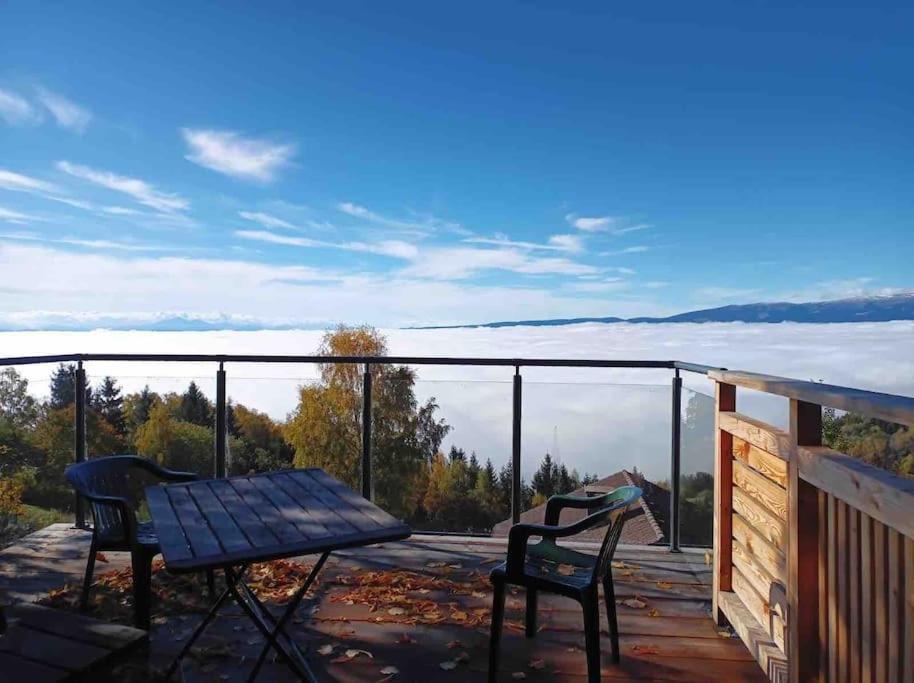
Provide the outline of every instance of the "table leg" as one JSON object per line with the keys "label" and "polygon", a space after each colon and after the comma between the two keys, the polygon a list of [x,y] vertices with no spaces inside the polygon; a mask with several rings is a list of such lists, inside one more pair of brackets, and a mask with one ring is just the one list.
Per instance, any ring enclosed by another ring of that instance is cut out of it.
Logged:
{"label": "table leg", "polygon": [[243,565],[237,574],[227,569],[225,570],[226,582],[226,588],[215,603],[211,607],[205,617],[195,630],[191,636],[186,642],[165,673],[165,680],[169,679],[180,662],[203,632],[221,608],[229,596],[233,594],[232,588],[241,578],[247,569],[247,565]]}
{"label": "table leg", "polygon": [[[280,649],[277,642],[280,635],[285,635],[291,641],[291,637],[284,633],[284,628],[295,612],[326,561],[330,553],[325,551],[314,566],[306,579],[293,596],[274,628],[271,634],[267,635],[267,641],[260,654],[249,679],[253,681],[260,669],[270,648]],[[306,662],[302,662],[309,673],[310,669]],[[260,602],[252,595],[258,604]],[[300,655],[300,651],[295,653]]]}

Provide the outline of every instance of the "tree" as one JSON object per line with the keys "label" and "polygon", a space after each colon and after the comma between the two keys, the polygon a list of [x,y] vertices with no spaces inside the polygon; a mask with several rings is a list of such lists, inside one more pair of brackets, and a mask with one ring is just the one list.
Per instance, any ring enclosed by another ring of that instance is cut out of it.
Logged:
{"label": "tree", "polygon": [[21,376],[15,368],[9,367],[0,371],[0,417],[8,421],[10,425],[18,429],[29,429],[33,427],[38,415],[38,406],[36,400],[28,393],[28,380]]}
{"label": "tree", "polygon": [[533,488],[536,493],[547,499],[556,493],[559,477],[559,471],[557,466],[553,461],[550,454],[546,453],[540,467],[533,476],[531,482]]}
{"label": "tree", "polygon": [[162,402],[155,405],[152,409],[148,420],[138,429],[136,437],[136,446],[138,453],[151,458],[161,465],[168,468],[194,472],[202,476],[212,476],[214,465],[213,431],[202,426],[173,418],[166,403]]}
{"label": "tree", "polygon": [[229,473],[236,474],[284,469],[291,467],[294,452],[283,436],[282,428],[264,413],[247,408],[242,405],[234,405],[232,410],[234,429],[227,429],[231,437],[229,441]]}
{"label": "tree", "polygon": [[180,411],[180,419],[189,423],[208,428],[213,428],[214,416],[212,405],[193,380],[191,381],[186,392],[181,396]]}
{"label": "tree", "polygon": [[[414,392],[415,375],[408,367],[374,363],[371,367],[373,389],[372,400],[372,469],[375,500],[394,515],[408,518],[417,512],[424,492],[417,490],[416,482],[427,475],[427,467],[437,453],[449,427],[434,416],[438,405],[431,399],[419,407]],[[320,381],[300,388],[298,405],[285,426],[285,438],[295,449],[294,463],[298,467],[321,467],[353,488],[358,488],[361,480],[362,370],[354,364],[322,363],[319,367]],[[324,356],[385,356],[387,351],[385,338],[371,327],[340,327],[324,335],[317,354]]]}
{"label": "tree", "polygon": [[122,436],[126,436],[127,428],[120,388],[112,377],[106,375],[101,387],[94,397],[93,406],[115,431]]}
{"label": "tree", "polygon": [[[75,386],[77,366],[73,364],[67,364],[61,363],[54,372],[51,378],[49,404],[52,409],[60,409],[75,403],[76,390]],[[90,406],[92,395],[88,380],[86,386],[86,404]]]}

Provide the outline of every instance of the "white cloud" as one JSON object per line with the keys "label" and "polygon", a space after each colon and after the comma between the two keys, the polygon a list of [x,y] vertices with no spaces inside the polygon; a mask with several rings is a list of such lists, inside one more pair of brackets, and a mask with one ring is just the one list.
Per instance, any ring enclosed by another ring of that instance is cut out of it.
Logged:
{"label": "white cloud", "polygon": [[275,244],[308,248],[326,248],[357,252],[370,253],[404,259],[413,259],[418,255],[418,249],[413,245],[405,242],[394,240],[388,240],[372,243],[356,241],[344,242],[334,242],[277,234],[272,232],[255,230],[251,231],[241,230],[234,233],[239,238]]}
{"label": "white cloud", "polygon": [[0,206],[0,221],[3,221],[14,224],[26,224],[29,222],[44,220],[38,217],[9,209]]}
{"label": "white cloud", "polygon": [[101,212],[113,215],[136,215],[140,213],[139,211],[130,208],[117,206],[106,206],[101,208]]}
{"label": "white cloud", "polygon": [[118,241],[102,239],[86,239],[75,237],[62,237],[58,238],[44,237],[32,232],[18,232],[12,233],[0,234],[0,239],[10,239],[20,241],[38,242],[50,244],[58,244],[82,247],[99,250],[109,250],[142,252],[149,251],[173,251],[177,248]]}
{"label": "white cloud", "polygon": [[55,167],[66,173],[114,191],[128,195],[141,204],[165,213],[170,213],[185,210],[190,205],[187,200],[175,194],[165,193],[155,189],[151,184],[143,180],[119,175],[106,171],[93,169],[89,167],[71,163],[67,161],[58,161]]}
{"label": "white cloud", "polygon": [[288,165],[295,152],[295,146],[290,144],[281,144],[262,139],[246,138],[234,131],[182,128],[181,133],[191,152],[184,158],[199,165],[235,178],[265,182],[273,181],[279,172]]}
{"label": "white cloud", "polygon": [[620,278],[607,278],[601,281],[589,281],[568,283],[567,288],[575,291],[591,293],[598,293],[615,292],[630,289],[631,283]]}
{"label": "white cloud", "polygon": [[420,237],[424,237],[439,229],[457,234],[465,235],[471,233],[458,223],[446,220],[430,215],[419,216],[419,220],[405,220],[382,215],[363,206],[350,202],[339,202],[336,207],[340,212],[359,219]]}
{"label": "white cloud", "polygon": [[649,246],[641,245],[635,245],[618,250],[601,252],[600,256],[610,256],[630,254],[641,253],[647,252],[651,249]]}
{"label": "white cloud", "polygon": [[52,184],[35,178],[0,168],[0,188],[8,190],[35,193],[48,192],[52,192],[56,191],[56,187]]}
{"label": "white cloud", "polygon": [[468,278],[479,273],[489,271],[503,271],[533,275],[584,275],[600,272],[595,267],[575,262],[565,258],[548,257],[544,258],[536,257],[517,249],[510,248],[494,249],[481,249],[466,247],[438,247],[422,250],[413,263],[402,271],[402,276],[446,280]]}
{"label": "white cloud", "polygon": [[599,232],[608,230],[610,226],[616,222],[615,218],[610,216],[594,217],[584,217],[572,213],[565,216],[566,220],[569,224],[578,229],[587,232]]}
{"label": "white cloud", "polygon": [[59,126],[82,134],[88,126],[92,118],[91,112],[87,109],[58,94],[43,88],[38,88],[38,99],[50,112]]}
{"label": "white cloud", "polygon": [[579,252],[583,250],[583,244],[580,236],[568,234],[560,234],[558,235],[554,235],[549,238],[549,244],[563,251],[575,252]]}
{"label": "white cloud", "polygon": [[239,215],[243,218],[250,221],[255,222],[266,228],[282,228],[296,230],[296,226],[285,220],[262,212],[256,212],[240,211]]}
{"label": "white cloud", "polygon": [[42,118],[41,113],[36,109],[24,98],[16,94],[6,90],[0,89],[0,117],[10,125],[35,125],[41,122]]}

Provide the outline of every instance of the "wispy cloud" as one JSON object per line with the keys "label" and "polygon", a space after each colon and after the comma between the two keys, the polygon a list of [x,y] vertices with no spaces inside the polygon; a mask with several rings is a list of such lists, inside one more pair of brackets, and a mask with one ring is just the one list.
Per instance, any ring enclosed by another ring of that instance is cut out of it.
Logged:
{"label": "wispy cloud", "polygon": [[9,209],[0,206],[0,221],[4,221],[10,223],[19,225],[42,220],[41,218]]}
{"label": "wispy cloud", "polygon": [[285,220],[263,212],[258,212],[240,211],[239,216],[247,220],[257,223],[266,228],[282,228],[296,230],[296,226]]}
{"label": "wispy cloud", "polygon": [[52,184],[42,180],[29,176],[0,168],[0,188],[8,190],[34,193],[49,192],[54,192],[58,189]]}
{"label": "wispy cloud", "polygon": [[42,120],[41,113],[24,98],[14,93],[7,90],[0,89],[0,116],[8,125],[34,125],[39,124]]}
{"label": "wispy cloud", "polygon": [[644,245],[635,245],[618,250],[601,252],[599,256],[610,256],[643,253],[651,250],[651,247]]}
{"label": "wispy cloud", "polygon": [[616,218],[609,216],[591,217],[579,216],[573,213],[570,213],[565,216],[567,222],[572,226],[580,230],[587,232],[599,232],[608,230],[616,221]]}
{"label": "wispy cloud", "polygon": [[221,130],[182,128],[181,133],[190,151],[184,158],[196,164],[238,179],[269,182],[275,179],[279,172],[288,165],[296,150],[295,145],[276,143],[268,140],[242,137],[238,132]]}
{"label": "wispy cloud", "polygon": [[57,244],[82,247],[97,250],[109,250],[139,252],[151,252],[174,251],[177,247],[160,246],[102,239],[87,239],[75,237],[62,237],[58,238],[46,237],[29,232],[12,233],[0,234],[0,239],[7,239],[19,241],[37,242],[51,244]]}
{"label": "wispy cloud", "polygon": [[580,236],[568,234],[560,234],[558,235],[554,235],[549,238],[549,244],[563,251],[575,252],[579,252],[583,250],[583,243]]}
{"label": "wispy cloud", "polygon": [[418,255],[418,249],[413,245],[405,242],[394,240],[388,240],[372,243],[358,241],[340,242],[335,242],[283,235],[267,231],[251,231],[241,230],[234,233],[238,238],[275,244],[308,248],[326,248],[357,252],[370,253],[403,259],[413,259]]}
{"label": "wispy cloud", "polygon": [[528,250],[537,250],[567,252],[579,252],[583,250],[583,243],[580,237],[576,235],[552,235],[546,243],[541,243],[510,239],[507,235],[497,234],[493,237],[469,237],[462,240],[462,243],[487,245]]}
{"label": "wispy cloud", "polygon": [[566,258],[533,256],[528,252],[516,248],[484,249],[468,247],[439,247],[422,250],[414,263],[401,271],[404,276],[444,280],[465,279],[486,271],[504,271],[529,275],[584,275],[598,273],[599,269],[590,265],[578,263]]}
{"label": "wispy cloud", "polygon": [[58,94],[39,86],[37,90],[39,100],[50,113],[60,127],[82,133],[86,130],[92,118],[91,112],[87,109]]}
{"label": "wispy cloud", "polygon": [[389,217],[352,202],[339,202],[336,208],[341,212],[347,215],[358,218],[364,221],[421,237],[427,236],[431,233],[440,230],[463,235],[472,234],[458,223],[442,219],[432,215],[417,215],[418,219],[403,219]]}
{"label": "wispy cloud", "polygon": [[143,180],[120,175],[107,171],[99,170],[65,161],[58,161],[55,167],[68,174],[114,191],[128,195],[139,203],[164,213],[171,213],[188,209],[189,201],[175,194],[165,193],[158,190],[151,184]]}

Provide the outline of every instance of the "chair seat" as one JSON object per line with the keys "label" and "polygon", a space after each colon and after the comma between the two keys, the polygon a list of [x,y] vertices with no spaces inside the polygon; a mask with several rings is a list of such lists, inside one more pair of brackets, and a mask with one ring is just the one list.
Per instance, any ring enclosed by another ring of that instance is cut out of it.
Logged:
{"label": "chair seat", "polygon": [[[151,552],[158,552],[159,544],[156,531],[152,521],[137,522],[137,543],[144,548]],[[100,530],[99,533],[99,548],[106,550],[130,550],[130,544],[123,536],[114,531],[108,534]]]}
{"label": "chair seat", "polygon": [[597,558],[592,555],[572,550],[549,541],[543,541],[528,547],[528,553],[524,566],[524,576],[519,578],[507,576],[507,563],[502,563],[493,568],[489,576],[492,581],[504,581],[537,588],[556,590],[567,595],[576,596],[591,586],[593,568]]}

